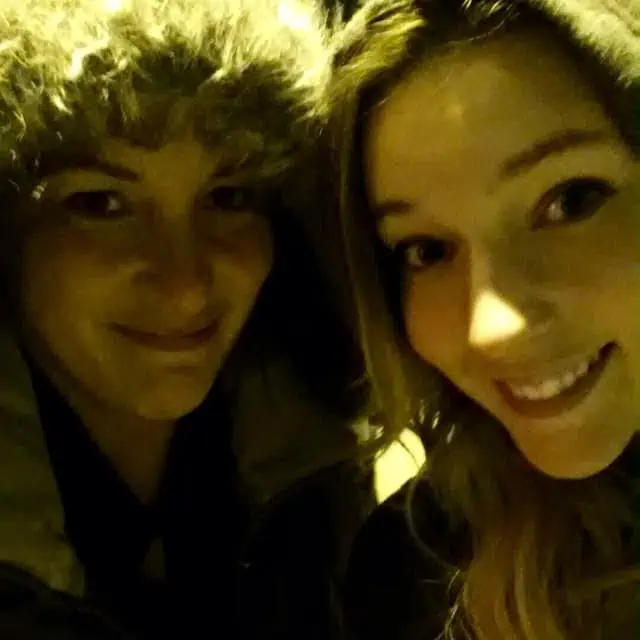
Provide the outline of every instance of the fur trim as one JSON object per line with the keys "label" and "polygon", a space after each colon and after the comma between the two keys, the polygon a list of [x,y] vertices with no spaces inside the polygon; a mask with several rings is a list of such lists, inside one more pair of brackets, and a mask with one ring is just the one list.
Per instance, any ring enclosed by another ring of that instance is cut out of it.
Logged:
{"label": "fur trim", "polygon": [[30,163],[38,164],[66,153],[87,153],[108,135],[123,135],[139,144],[155,146],[186,126],[193,126],[204,141],[232,151],[240,161],[252,160],[261,171],[278,172],[315,137],[311,134],[324,123],[326,111],[325,88],[330,72],[326,25],[311,0],[2,0],[0,7],[0,168],[13,167],[19,176]]}
{"label": "fur trim", "polygon": [[547,13],[569,25],[579,40],[603,55],[612,67],[619,72],[622,80],[628,83],[640,82],[640,0],[530,0],[531,4],[540,8]]}

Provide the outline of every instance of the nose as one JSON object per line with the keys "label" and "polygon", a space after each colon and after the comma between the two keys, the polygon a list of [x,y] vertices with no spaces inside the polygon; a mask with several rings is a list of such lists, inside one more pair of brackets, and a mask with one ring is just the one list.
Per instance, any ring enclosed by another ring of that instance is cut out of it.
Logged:
{"label": "nose", "polygon": [[471,346],[480,349],[485,349],[511,343],[546,331],[552,317],[552,307],[531,285],[517,267],[506,265],[500,266],[485,259],[476,259],[471,268],[471,280],[470,284],[468,341]]}
{"label": "nose", "polygon": [[489,289],[482,289],[472,302],[471,316],[469,330],[469,343],[474,346],[480,347],[506,341],[516,336],[525,330],[527,324],[523,315],[511,304],[497,293]]}
{"label": "nose", "polygon": [[173,226],[154,232],[149,239],[148,258],[145,262],[144,277],[151,292],[161,299],[161,308],[171,308],[178,317],[194,317],[206,310],[210,300],[213,277],[212,256],[193,228],[177,228]]}

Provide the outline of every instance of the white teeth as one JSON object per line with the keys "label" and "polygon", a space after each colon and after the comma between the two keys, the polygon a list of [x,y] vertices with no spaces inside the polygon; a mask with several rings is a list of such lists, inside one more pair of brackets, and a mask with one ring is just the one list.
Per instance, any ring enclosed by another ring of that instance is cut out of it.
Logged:
{"label": "white teeth", "polygon": [[578,377],[576,374],[570,372],[566,372],[568,373],[565,373],[562,379],[562,385],[566,388],[572,387]]}
{"label": "white teeth", "polygon": [[550,380],[545,382],[541,385],[540,392],[541,397],[550,397],[558,393],[562,385],[562,382]]}
{"label": "white teeth", "polygon": [[600,353],[577,365],[575,370],[565,373],[558,378],[546,380],[539,385],[533,386],[516,386],[506,383],[513,395],[518,398],[522,398],[530,400],[540,400],[553,398],[565,390],[573,386],[577,380],[585,376],[589,370],[590,365],[598,361]]}
{"label": "white teeth", "polygon": [[517,389],[512,387],[512,392],[518,397],[524,397],[533,399],[537,399],[540,392],[538,388],[534,387],[525,387]]}

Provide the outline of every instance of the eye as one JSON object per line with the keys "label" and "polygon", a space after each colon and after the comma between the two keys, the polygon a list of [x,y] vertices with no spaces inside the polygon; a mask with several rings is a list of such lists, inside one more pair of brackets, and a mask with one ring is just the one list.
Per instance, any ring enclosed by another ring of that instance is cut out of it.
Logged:
{"label": "eye", "polygon": [[546,196],[542,200],[536,209],[534,224],[534,228],[539,228],[551,224],[578,222],[588,218],[597,212],[600,208],[616,191],[610,184],[600,179],[588,178],[579,178],[561,184],[556,187]]}
{"label": "eye", "polygon": [[393,247],[392,251],[398,262],[404,269],[411,271],[418,271],[426,269],[444,261],[451,259],[453,255],[453,250],[448,243],[433,237],[424,236],[424,237],[409,238],[400,242]]}
{"label": "eye", "polygon": [[62,202],[63,208],[74,216],[80,218],[91,220],[119,220],[129,215],[130,211],[120,195],[114,191],[86,191],[84,192],[76,192],[66,197]]}
{"label": "eye", "polygon": [[241,212],[253,210],[255,206],[255,194],[253,190],[247,187],[235,186],[220,186],[213,189],[208,193],[207,198],[209,206],[219,211],[228,212]]}

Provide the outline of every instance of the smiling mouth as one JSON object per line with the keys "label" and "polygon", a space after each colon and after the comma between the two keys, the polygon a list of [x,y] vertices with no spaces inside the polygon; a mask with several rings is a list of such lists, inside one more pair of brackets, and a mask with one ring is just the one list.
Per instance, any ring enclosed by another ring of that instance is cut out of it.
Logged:
{"label": "smiling mouth", "polygon": [[505,402],[512,410],[521,415],[534,418],[550,418],[570,410],[580,404],[588,396],[598,383],[607,366],[616,347],[615,343],[610,343],[602,347],[592,358],[587,358],[573,369],[534,386],[518,386],[497,380],[496,385]]}
{"label": "smiling mouth", "polygon": [[146,331],[121,325],[114,325],[114,329],[123,336],[129,340],[143,346],[160,351],[175,352],[182,352],[194,350],[200,348],[208,343],[217,333],[219,324],[215,322],[201,328],[191,331],[153,332]]}

